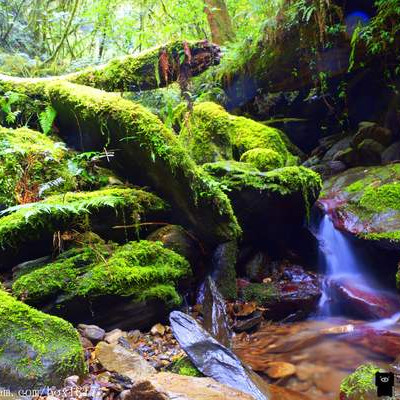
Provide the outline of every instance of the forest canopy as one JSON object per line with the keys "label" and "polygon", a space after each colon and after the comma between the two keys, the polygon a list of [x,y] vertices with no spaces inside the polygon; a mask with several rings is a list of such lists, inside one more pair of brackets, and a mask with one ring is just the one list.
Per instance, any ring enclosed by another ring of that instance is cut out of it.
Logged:
{"label": "forest canopy", "polygon": [[35,74],[45,67],[51,68],[58,73],[62,70],[73,70],[80,67],[105,62],[113,57],[139,52],[147,48],[178,39],[213,39],[212,29],[219,29],[207,21],[211,13],[223,19],[225,25],[220,30],[230,30],[222,34],[222,39],[251,37],[252,33],[270,17],[276,15],[281,0],[272,0],[267,2],[259,0],[230,0],[226,2],[219,0],[142,0],[135,1],[113,0],[2,0],[0,10],[0,63],[2,69],[8,73],[12,70],[19,75]]}

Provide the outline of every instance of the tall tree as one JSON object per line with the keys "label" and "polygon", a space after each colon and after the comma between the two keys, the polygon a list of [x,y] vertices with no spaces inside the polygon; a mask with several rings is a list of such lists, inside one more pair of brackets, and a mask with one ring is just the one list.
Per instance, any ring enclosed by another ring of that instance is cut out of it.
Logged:
{"label": "tall tree", "polygon": [[205,10],[210,27],[212,39],[213,42],[220,45],[225,43],[225,42],[233,40],[235,36],[233,27],[232,23],[225,0],[205,0]]}

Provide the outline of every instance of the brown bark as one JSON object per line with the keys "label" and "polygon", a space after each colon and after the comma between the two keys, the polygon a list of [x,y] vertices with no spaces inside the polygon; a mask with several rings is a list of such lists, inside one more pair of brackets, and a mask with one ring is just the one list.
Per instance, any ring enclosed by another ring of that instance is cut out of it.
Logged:
{"label": "brown bark", "polygon": [[226,5],[225,0],[205,0],[205,10],[210,28],[212,37],[212,42],[220,45],[225,43],[234,39],[235,35],[231,19]]}

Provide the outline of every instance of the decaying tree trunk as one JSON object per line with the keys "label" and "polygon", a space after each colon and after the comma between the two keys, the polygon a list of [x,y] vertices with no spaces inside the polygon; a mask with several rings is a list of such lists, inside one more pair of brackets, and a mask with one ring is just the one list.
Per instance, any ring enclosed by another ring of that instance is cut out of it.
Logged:
{"label": "decaying tree trunk", "polygon": [[[102,66],[85,69],[79,72],[58,77],[30,79],[26,81],[39,83],[43,81],[56,80],[62,80],[98,88],[109,92],[150,90],[166,86],[180,79],[181,69],[190,70],[190,75],[195,76],[199,75],[211,66],[218,64],[220,60],[220,51],[219,47],[207,41],[198,41],[192,42],[178,41],[144,51],[138,55],[131,55],[115,59]],[[24,83],[23,78],[19,82]]]}
{"label": "decaying tree trunk", "polygon": [[[104,151],[104,149],[117,149],[115,159],[115,170],[135,184],[149,186],[170,203],[177,222],[193,229],[203,242],[211,247],[219,243],[237,238],[241,233],[228,198],[208,175],[197,166],[178,141],[174,133],[163,124],[156,116],[140,105],[124,99],[118,93],[110,93],[86,86],[74,84],[63,79],[25,79],[8,77],[3,75],[0,78],[0,94],[10,90],[25,93],[31,96],[49,101],[57,112],[57,125],[61,136],[70,146],[83,151]],[[104,80],[112,84],[114,76],[105,74],[104,79],[88,81],[103,86]],[[125,77],[116,75],[122,83]],[[82,82],[89,75],[81,75]]]}
{"label": "decaying tree trunk", "polygon": [[226,5],[225,0],[205,0],[205,10],[210,28],[213,42],[219,45],[223,44],[234,39],[235,35],[231,19]]}

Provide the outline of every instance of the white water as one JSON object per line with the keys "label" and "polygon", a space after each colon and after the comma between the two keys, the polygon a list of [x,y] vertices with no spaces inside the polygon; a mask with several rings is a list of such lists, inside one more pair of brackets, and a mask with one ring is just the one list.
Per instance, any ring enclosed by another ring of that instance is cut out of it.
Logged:
{"label": "white water", "polygon": [[362,286],[371,290],[374,290],[366,278],[366,269],[357,253],[354,244],[341,232],[335,228],[329,216],[325,214],[319,223],[315,233],[319,242],[319,259],[320,269],[324,271],[326,277],[323,284],[323,293],[320,300],[318,314],[324,316],[331,316],[333,312],[329,296],[328,283],[331,279],[345,279],[351,281],[354,286]]}

